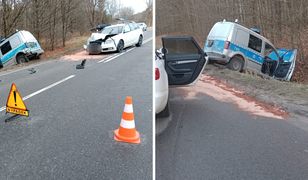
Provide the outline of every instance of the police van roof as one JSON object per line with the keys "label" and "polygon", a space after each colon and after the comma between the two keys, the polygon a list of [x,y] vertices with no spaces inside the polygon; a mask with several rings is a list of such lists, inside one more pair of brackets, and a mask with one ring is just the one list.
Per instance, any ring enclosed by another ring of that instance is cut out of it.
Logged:
{"label": "police van roof", "polygon": [[232,25],[237,26],[244,29],[250,33],[251,34],[263,40],[267,43],[274,47],[275,47],[267,38],[258,33],[253,30],[248,28],[243,25],[242,25],[237,22],[222,21],[221,23],[221,21],[217,23],[228,24],[234,24]]}

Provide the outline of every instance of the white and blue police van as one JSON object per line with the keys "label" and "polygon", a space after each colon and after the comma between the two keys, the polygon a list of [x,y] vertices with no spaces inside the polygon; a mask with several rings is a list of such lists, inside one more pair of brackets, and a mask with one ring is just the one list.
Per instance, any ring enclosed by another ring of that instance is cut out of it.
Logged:
{"label": "white and blue police van", "polygon": [[18,64],[26,62],[33,58],[39,58],[42,53],[43,55],[44,51],[36,39],[31,33],[27,31],[21,30],[22,31],[17,31],[11,35],[9,37],[0,39],[0,66],[1,68],[8,65],[13,64]]}
{"label": "white and blue police van", "polygon": [[256,28],[249,29],[235,22],[229,22],[225,21],[215,23],[208,35],[204,47],[204,52],[209,56],[209,60],[222,64],[226,64],[231,69],[237,71],[251,70],[260,74],[265,74],[277,79],[289,81],[291,79],[295,66],[297,51],[296,49],[276,49],[270,41],[264,37],[260,35],[260,31]]}

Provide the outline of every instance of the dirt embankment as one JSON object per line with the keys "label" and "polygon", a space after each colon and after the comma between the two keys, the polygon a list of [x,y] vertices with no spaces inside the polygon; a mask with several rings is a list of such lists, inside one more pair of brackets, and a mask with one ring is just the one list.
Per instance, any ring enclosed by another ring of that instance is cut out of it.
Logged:
{"label": "dirt embankment", "polygon": [[290,115],[294,115],[303,117],[308,119],[308,85],[291,82],[286,82],[280,81],[273,79],[265,79],[256,75],[247,73],[240,73],[228,70],[223,66],[209,64],[204,71],[204,75],[214,78],[215,79],[205,79],[209,81],[214,80],[223,84],[227,86],[229,85],[236,88],[237,90],[242,91],[244,96],[248,96],[257,100],[265,103],[269,105],[267,108],[269,109],[274,108],[278,108],[283,111],[290,113]]}

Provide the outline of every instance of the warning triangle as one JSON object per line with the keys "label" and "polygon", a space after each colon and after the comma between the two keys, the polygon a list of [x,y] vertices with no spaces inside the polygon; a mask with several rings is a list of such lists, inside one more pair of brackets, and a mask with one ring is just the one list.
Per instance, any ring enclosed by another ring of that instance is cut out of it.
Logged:
{"label": "warning triangle", "polygon": [[6,108],[7,112],[17,114],[28,116],[28,111],[24,102],[23,101],[21,96],[17,89],[16,85],[13,83],[11,87],[7,101]]}

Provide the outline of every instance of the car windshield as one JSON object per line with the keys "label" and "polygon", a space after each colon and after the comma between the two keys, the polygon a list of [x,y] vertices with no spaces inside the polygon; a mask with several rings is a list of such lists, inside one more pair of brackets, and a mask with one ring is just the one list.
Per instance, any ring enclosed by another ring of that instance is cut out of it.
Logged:
{"label": "car windshield", "polygon": [[107,27],[103,29],[101,33],[110,35],[113,34],[118,34],[122,32],[123,27],[121,26],[116,26],[112,27]]}

